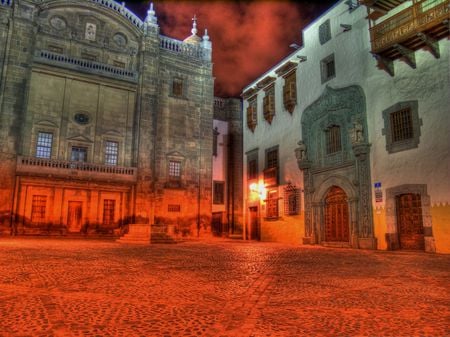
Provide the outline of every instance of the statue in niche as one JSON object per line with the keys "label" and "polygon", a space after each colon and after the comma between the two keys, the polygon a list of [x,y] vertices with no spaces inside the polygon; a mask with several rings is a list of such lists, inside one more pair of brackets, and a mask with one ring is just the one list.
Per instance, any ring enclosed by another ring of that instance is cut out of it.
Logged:
{"label": "statue in niche", "polygon": [[306,145],[301,139],[298,143],[299,147],[296,149],[295,150],[297,160],[302,161],[308,160],[307,159],[307,152]]}
{"label": "statue in niche", "polygon": [[353,122],[353,127],[350,131],[350,135],[352,144],[354,145],[363,143],[364,141],[363,127],[359,119],[358,119]]}
{"label": "statue in niche", "polygon": [[95,41],[96,39],[96,25],[88,22],[87,24],[86,22],[85,39],[91,41]]}

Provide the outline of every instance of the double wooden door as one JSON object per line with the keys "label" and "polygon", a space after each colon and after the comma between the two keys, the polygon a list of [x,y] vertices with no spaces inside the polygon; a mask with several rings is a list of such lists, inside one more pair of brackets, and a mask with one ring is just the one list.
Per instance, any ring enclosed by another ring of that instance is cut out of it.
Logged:
{"label": "double wooden door", "polygon": [[253,240],[260,240],[260,225],[258,215],[258,207],[251,207],[249,208],[250,222],[250,239]]}
{"label": "double wooden door", "polygon": [[330,241],[349,242],[349,215],[347,197],[344,191],[340,188],[334,185],[329,191],[325,199],[325,241]]}
{"label": "double wooden door", "polygon": [[418,250],[424,250],[424,237],[422,215],[421,198],[420,194],[404,194],[396,196],[397,226],[398,231],[400,248]]}
{"label": "double wooden door", "polygon": [[67,226],[69,232],[80,232],[82,224],[82,202],[76,201],[69,201],[68,206]]}

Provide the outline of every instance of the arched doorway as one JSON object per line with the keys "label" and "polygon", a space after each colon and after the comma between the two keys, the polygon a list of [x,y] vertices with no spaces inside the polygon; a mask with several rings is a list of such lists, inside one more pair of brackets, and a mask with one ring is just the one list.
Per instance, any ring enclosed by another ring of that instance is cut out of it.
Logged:
{"label": "arched doorway", "polygon": [[329,190],[325,198],[325,241],[330,242],[349,242],[349,213],[347,196],[343,189],[333,185]]}
{"label": "arched doorway", "polygon": [[399,237],[399,246],[404,249],[425,250],[424,234],[424,230],[422,217],[421,194],[407,193],[396,196],[397,225],[397,229]]}

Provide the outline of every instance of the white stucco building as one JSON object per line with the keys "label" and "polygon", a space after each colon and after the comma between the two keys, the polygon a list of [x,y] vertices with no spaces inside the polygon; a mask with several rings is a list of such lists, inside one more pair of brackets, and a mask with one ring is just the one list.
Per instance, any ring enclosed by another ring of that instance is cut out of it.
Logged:
{"label": "white stucco building", "polygon": [[392,1],[360,1],[367,5],[359,5],[355,2],[341,1],[303,30],[303,45],[244,89],[244,190],[245,234],[247,239],[377,249],[418,249],[450,253],[450,123],[449,0],[399,1],[396,7]]}

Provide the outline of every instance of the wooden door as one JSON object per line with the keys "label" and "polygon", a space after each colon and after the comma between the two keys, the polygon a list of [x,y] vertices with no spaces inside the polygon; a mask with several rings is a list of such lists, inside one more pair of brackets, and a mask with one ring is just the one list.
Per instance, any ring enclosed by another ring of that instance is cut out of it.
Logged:
{"label": "wooden door", "polygon": [[218,212],[216,213],[212,213],[212,229],[213,235],[220,236],[222,235],[222,225],[223,227],[222,220],[222,212]]}
{"label": "wooden door", "polygon": [[260,240],[260,226],[258,216],[258,207],[251,207],[249,208],[250,218],[250,239],[253,240]]}
{"label": "wooden door", "polygon": [[67,223],[68,231],[71,232],[80,232],[82,223],[82,202],[74,201],[69,201],[68,206],[68,212]]}
{"label": "wooden door", "polygon": [[349,217],[347,197],[344,191],[340,188],[336,186],[333,186],[328,193],[325,200],[325,241],[332,241],[349,242]]}
{"label": "wooden door", "polygon": [[424,250],[424,240],[422,214],[421,199],[420,194],[403,194],[396,197],[397,223],[397,227],[398,231],[400,248],[418,250]]}

